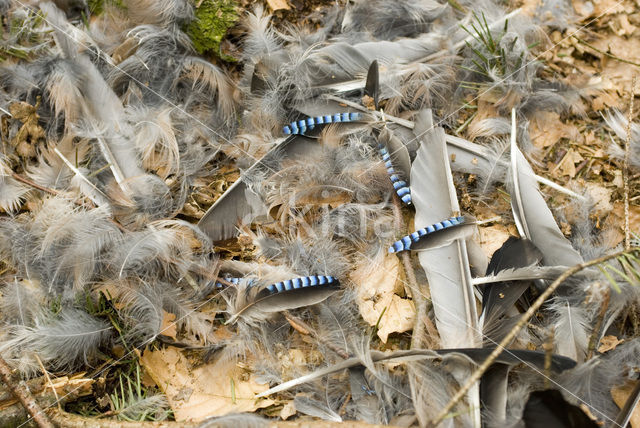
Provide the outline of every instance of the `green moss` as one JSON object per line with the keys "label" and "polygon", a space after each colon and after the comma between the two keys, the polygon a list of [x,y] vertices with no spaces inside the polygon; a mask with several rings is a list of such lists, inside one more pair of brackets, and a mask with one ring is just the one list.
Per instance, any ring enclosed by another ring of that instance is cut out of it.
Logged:
{"label": "green moss", "polygon": [[192,41],[195,48],[200,54],[211,53],[221,56],[220,49],[220,44],[228,29],[232,27],[238,19],[238,8],[235,0],[203,0],[200,5],[195,11],[196,19],[188,26],[186,30]]}

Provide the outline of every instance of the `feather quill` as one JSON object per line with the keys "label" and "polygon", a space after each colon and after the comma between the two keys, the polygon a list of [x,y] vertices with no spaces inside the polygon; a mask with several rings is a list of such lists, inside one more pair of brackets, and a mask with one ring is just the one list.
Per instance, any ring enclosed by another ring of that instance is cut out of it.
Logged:
{"label": "feather quill", "polygon": [[[480,364],[493,352],[494,348],[460,348],[456,349],[422,349],[404,350],[389,352],[371,351],[369,363],[361,357],[354,357],[341,361],[330,366],[319,369],[311,373],[283,383],[257,395],[256,398],[263,397],[290,389],[294,387],[342,370],[360,366],[366,366],[370,363],[404,363],[434,359],[442,359],[446,357],[458,357],[464,361],[476,364]],[[512,365],[524,363],[532,365],[540,370],[545,368],[545,353],[541,351],[517,350],[505,350],[496,359],[497,363]],[[553,371],[560,372],[574,368],[577,364],[573,360],[555,354],[552,358],[551,367]]]}

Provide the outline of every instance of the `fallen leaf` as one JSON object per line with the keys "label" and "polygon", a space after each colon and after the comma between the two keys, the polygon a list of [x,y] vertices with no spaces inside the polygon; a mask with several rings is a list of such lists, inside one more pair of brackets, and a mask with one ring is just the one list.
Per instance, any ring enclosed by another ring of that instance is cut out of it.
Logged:
{"label": "fallen leaf", "polygon": [[404,299],[397,295],[393,294],[390,302],[380,321],[377,334],[383,343],[387,343],[388,335],[395,332],[404,332],[412,329],[415,321],[415,307],[412,300]]}
{"label": "fallen leaf", "polygon": [[211,416],[219,416],[231,413],[252,412],[260,408],[268,407],[273,404],[273,400],[261,399],[256,399],[255,395],[268,389],[270,385],[258,383],[253,375],[241,369],[231,362],[203,365],[193,368],[186,358],[176,347],[169,347],[154,351],[146,349],[140,359],[140,363],[153,379],[156,384],[166,395],[177,421],[198,421]]}
{"label": "fallen leaf", "polygon": [[280,417],[282,420],[286,420],[297,413],[295,408],[294,401],[290,400],[285,405],[280,412]]}
{"label": "fallen leaf", "polygon": [[380,259],[363,265],[351,274],[350,278],[357,286],[357,302],[363,319],[371,326],[378,324],[378,335],[385,344],[390,333],[407,331],[412,328],[415,311],[412,301],[401,298],[397,293],[403,293],[403,288],[400,278],[400,261],[395,255],[385,255]]}
{"label": "fallen leaf", "polygon": [[[614,387],[611,391],[611,395],[613,399],[617,406],[621,409],[623,408],[627,400],[634,388],[637,381],[628,381],[623,385]],[[632,428],[640,428],[640,406],[637,404],[632,413],[631,418],[629,424]]]}
{"label": "fallen leaf", "polygon": [[539,112],[533,118],[530,125],[530,133],[533,144],[538,148],[545,148],[553,145],[563,137],[574,141],[580,138],[580,134],[576,126],[572,124],[566,124],[561,122],[559,114],[552,112]]}
{"label": "fallen leaf", "polygon": [[571,178],[575,178],[576,170],[575,165],[583,161],[584,159],[579,153],[570,148],[556,168],[560,171],[563,176],[567,175]]}
{"label": "fallen leaf", "polygon": [[505,226],[500,224],[496,224],[488,227],[478,227],[480,238],[479,244],[486,255],[490,258],[497,249],[499,249],[511,234]]}
{"label": "fallen leaf", "polygon": [[177,336],[177,327],[175,322],[176,316],[175,314],[167,312],[163,310],[163,318],[161,327],[161,331],[162,335],[167,336],[177,341],[176,334]]}
{"label": "fallen leaf", "polygon": [[290,8],[289,4],[288,4],[287,0],[267,0],[267,2],[270,8],[274,11],[280,10],[282,9],[289,10]]}
{"label": "fallen leaf", "polygon": [[612,350],[616,348],[618,344],[624,342],[624,339],[621,340],[616,337],[612,335],[607,335],[602,338],[600,342],[600,346],[598,348],[598,352],[603,353]]}

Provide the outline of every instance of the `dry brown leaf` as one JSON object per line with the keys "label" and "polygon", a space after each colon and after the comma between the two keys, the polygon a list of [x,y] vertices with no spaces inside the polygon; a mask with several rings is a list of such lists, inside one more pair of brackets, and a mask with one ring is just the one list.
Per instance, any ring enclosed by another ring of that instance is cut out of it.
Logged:
{"label": "dry brown leaf", "polygon": [[[612,388],[611,395],[613,399],[617,406],[621,409],[623,408],[637,381],[628,381],[626,384]],[[633,428],[640,428],[640,406],[636,405],[635,409],[633,411],[629,424]]]}
{"label": "dry brown leaf", "polygon": [[284,406],[280,412],[280,415],[279,415],[282,420],[286,420],[297,413],[293,400],[289,400]]}
{"label": "dry brown leaf", "polygon": [[602,338],[600,342],[600,346],[598,348],[598,352],[603,353],[615,349],[619,344],[624,342],[624,339],[621,340],[616,337],[612,335],[607,335]]}
{"label": "dry brown leaf", "polygon": [[412,300],[404,299],[397,295],[393,294],[390,302],[380,321],[377,334],[383,343],[387,343],[388,335],[395,332],[403,332],[411,330],[415,321],[415,307]]}
{"label": "dry brown leaf", "polygon": [[[357,286],[357,300],[362,317],[370,326],[379,325],[378,335],[385,344],[389,333],[396,332],[403,332],[409,330],[413,324],[413,318],[415,314],[412,302],[395,294],[404,292],[400,277],[400,261],[395,255],[386,255],[371,263],[364,264],[350,275],[351,279]],[[412,320],[409,325],[408,316]]]}
{"label": "dry brown leaf", "polygon": [[177,341],[176,334],[177,336],[177,326],[175,322],[176,316],[175,314],[167,312],[163,310],[163,318],[161,326],[161,331],[162,335],[167,336]]}
{"label": "dry brown leaf", "polygon": [[497,249],[499,249],[511,234],[505,226],[500,224],[496,224],[488,227],[478,227],[480,238],[479,243],[484,253],[490,258]]}
{"label": "dry brown leaf", "polygon": [[555,168],[560,171],[561,175],[567,175],[571,178],[575,178],[576,170],[575,165],[583,161],[584,159],[578,152],[570,148],[561,161]]}
{"label": "dry brown leaf", "polygon": [[282,9],[289,10],[290,8],[289,4],[288,4],[287,0],[267,0],[267,2],[270,8],[274,11],[280,10]]}
{"label": "dry brown leaf", "polygon": [[605,187],[597,183],[593,182],[585,182],[584,184],[586,188],[586,193],[592,198],[595,203],[594,214],[598,215],[602,215],[609,212],[613,209],[613,205],[610,203],[613,190]]}
{"label": "dry brown leaf", "polygon": [[532,119],[530,126],[530,133],[532,141],[537,148],[545,148],[551,146],[564,137],[574,141],[580,138],[580,134],[576,126],[572,124],[566,124],[561,122],[559,114],[552,112],[540,112]]}
{"label": "dry brown leaf", "polygon": [[153,379],[156,384],[166,395],[177,421],[198,421],[211,416],[219,416],[231,413],[250,412],[272,405],[274,400],[256,399],[255,395],[268,389],[268,384],[261,384],[256,381],[254,376],[239,368],[234,363],[220,364],[207,364],[193,368],[184,355],[175,346],[155,351],[146,349],[140,359],[140,363]]}
{"label": "dry brown leaf", "polygon": [[610,15],[614,15],[620,13],[631,13],[634,11],[631,9],[627,9],[622,1],[616,0],[592,0],[594,7],[594,15],[599,16]]}

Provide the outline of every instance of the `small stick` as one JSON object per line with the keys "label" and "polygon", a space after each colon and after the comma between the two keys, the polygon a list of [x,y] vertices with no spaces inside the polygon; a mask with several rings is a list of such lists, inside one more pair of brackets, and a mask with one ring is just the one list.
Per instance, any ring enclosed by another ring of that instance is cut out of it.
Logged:
{"label": "small stick", "polygon": [[0,355],[0,377],[5,384],[10,388],[14,395],[22,404],[29,413],[39,428],[55,428],[55,427],[47,415],[41,408],[23,382],[16,384],[13,378],[11,369],[5,360]]}
{"label": "small stick", "polygon": [[627,252],[630,248],[630,231],[629,216],[630,218],[629,209],[629,162],[631,138],[631,127],[633,116],[634,98],[634,94],[636,82],[636,75],[634,74],[632,78],[630,97],[629,115],[626,130],[625,151],[623,169],[623,182],[624,204],[624,230],[625,234],[624,247]]}
{"label": "small stick", "polygon": [[46,379],[49,384],[54,395],[59,409],[62,410],[60,399],[51,379],[38,354],[36,354],[38,353],[34,354],[41,368]]}
{"label": "small stick", "polygon": [[618,61],[639,67],[640,67],[640,64],[632,61],[627,60],[623,58],[618,57],[612,54],[599,49],[585,41],[574,35],[571,36],[576,39],[579,43],[584,45],[593,50],[601,54]]}
{"label": "small stick", "polygon": [[[527,324],[529,319],[534,316],[547,299],[566,279],[588,267],[600,264],[607,261],[628,253],[628,251],[624,250],[582,263],[575,265],[566,271],[559,277],[544,291],[521,317],[512,329],[495,348],[489,356],[472,374],[461,388],[450,400],[440,412],[427,426],[434,427],[441,423],[453,408],[480,379],[483,375],[518,334],[523,327]],[[634,248],[630,251],[639,251],[640,248]]]}
{"label": "small stick", "polygon": [[609,305],[610,299],[610,291],[608,288],[605,290],[605,294],[601,306],[592,334],[590,338],[586,360],[588,360],[592,358],[594,350],[595,350],[598,344],[598,338],[600,335],[600,330]]}

